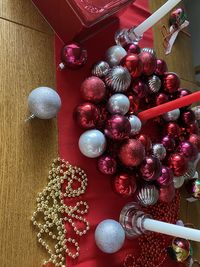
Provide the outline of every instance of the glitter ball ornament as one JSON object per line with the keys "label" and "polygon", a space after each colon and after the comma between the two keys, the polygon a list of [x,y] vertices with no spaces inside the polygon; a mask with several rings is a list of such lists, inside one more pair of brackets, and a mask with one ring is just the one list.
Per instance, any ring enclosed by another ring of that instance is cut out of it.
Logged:
{"label": "glitter ball ornament", "polygon": [[116,221],[109,219],[108,219],[99,223],[95,231],[95,240],[96,244],[100,250],[106,253],[112,254],[120,250],[124,243],[125,239],[125,234],[124,230],[121,225],[121,224]]}
{"label": "glitter ball ornament", "polygon": [[190,255],[191,245],[190,247],[190,242],[188,240],[177,237],[178,238],[174,238],[172,242],[172,248],[174,252],[176,260],[176,261],[181,262],[182,262],[182,263],[186,261]]}
{"label": "glitter ball ornament", "polygon": [[105,60],[110,66],[111,67],[118,66],[120,62],[127,54],[126,50],[121,46],[120,45],[116,45],[111,47],[106,51]]}
{"label": "glitter ball ornament", "polygon": [[129,54],[127,55],[122,59],[120,63],[122,66],[127,68],[130,73],[132,77],[132,78],[136,78],[140,77],[142,73],[143,67],[142,61],[141,61],[139,56],[136,54]]}
{"label": "glitter ball ornament", "polygon": [[162,143],[164,147],[165,147],[168,152],[170,152],[174,151],[176,145],[175,140],[171,137],[167,135],[168,136],[164,136],[162,139]]}
{"label": "glitter ball ornament", "polygon": [[129,175],[128,173],[121,173],[117,175],[116,176],[113,183],[114,191],[124,197],[128,197],[133,195],[135,192],[137,188],[136,179],[133,175]]}
{"label": "glitter ball ornament", "polygon": [[142,48],[141,51],[142,52],[147,52],[152,55],[156,57],[156,53],[154,49],[153,48],[145,47],[146,48]]}
{"label": "glitter ball ornament", "polygon": [[200,179],[193,179],[189,180],[186,184],[186,188],[189,194],[193,197],[197,199],[200,199]]}
{"label": "glitter ball ornament", "polygon": [[132,88],[133,92],[135,92],[138,98],[143,98],[147,96],[148,96],[149,92],[150,93],[149,89],[147,85],[144,81],[141,80],[137,80],[133,82]]}
{"label": "glitter ball ornament", "polygon": [[122,163],[126,166],[128,167],[132,167],[140,165],[143,160],[145,156],[145,151],[144,147],[140,141],[133,139],[129,139],[126,143],[122,144],[122,145],[119,152],[119,158]]}
{"label": "glitter ball ornament", "polygon": [[167,166],[162,166],[161,170],[161,174],[156,181],[157,184],[161,187],[167,186],[171,184],[173,181],[173,174],[170,168],[166,167]]}
{"label": "glitter ball ornament", "polygon": [[170,136],[170,137],[175,138],[179,137],[181,133],[181,129],[177,123],[175,122],[171,122],[167,123],[164,127],[164,134]]}
{"label": "glitter ball ornament", "polygon": [[124,92],[130,87],[131,81],[131,76],[128,70],[125,68],[121,66],[117,66],[113,68],[108,72],[108,73],[105,78],[105,82],[107,86],[111,88],[114,92]]}
{"label": "glitter ball ornament", "polygon": [[164,74],[163,81],[164,90],[168,92],[169,93],[175,93],[178,89],[180,86],[180,78],[178,77],[176,73],[170,72],[168,72]]}
{"label": "glitter ball ornament", "polygon": [[108,175],[112,175],[116,173],[117,167],[117,163],[116,161],[112,156],[108,155],[105,155],[101,156],[98,160],[98,168],[101,173]]}
{"label": "glitter ball ornament", "polygon": [[158,200],[159,196],[159,192],[157,188],[153,185],[146,185],[142,187],[137,191],[137,199],[140,205],[145,206],[145,207],[148,206],[155,205]]}
{"label": "glitter ball ornament", "polygon": [[198,156],[198,152],[197,147],[190,142],[188,141],[184,141],[182,142],[181,142],[178,148],[178,152],[183,155],[190,161],[194,161],[197,157]]}
{"label": "glitter ball ornament", "polygon": [[196,146],[198,150],[199,153],[200,151],[200,136],[196,134],[191,134],[189,137],[189,142]]}
{"label": "glitter ball ornament", "polygon": [[81,86],[81,93],[82,97],[85,101],[89,101],[94,103],[98,103],[102,101],[104,99],[106,92],[106,87],[104,83],[100,78],[94,76],[88,77],[90,78],[85,79]]}
{"label": "glitter ball ornament", "polygon": [[181,176],[185,173],[187,172],[188,168],[188,162],[186,158],[182,155],[178,153],[175,153],[171,155],[169,159],[169,163],[168,161],[169,166],[172,170],[174,174],[174,176]]}
{"label": "glitter ball ornament", "polygon": [[167,65],[165,61],[161,59],[157,59],[157,66],[155,72],[156,75],[160,76],[164,75],[164,73],[168,71]]}
{"label": "glitter ball ornament", "polygon": [[167,94],[163,93],[158,93],[155,98],[156,98],[156,105],[160,105],[165,103],[169,101],[169,98]]}
{"label": "glitter ball ornament", "polygon": [[130,53],[133,54],[139,54],[140,52],[140,48],[137,44],[131,43],[128,44],[124,47],[128,54]]}
{"label": "glitter ball ornament", "polygon": [[52,89],[48,87],[39,87],[31,91],[31,92],[28,97],[28,107],[31,114],[30,118],[36,117],[42,119],[50,119],[56,117],[56,116],[59,111],[61,107],[61,101],[60,97],[55,90]]}
{"label": "glitter ball ornament", "polygon": [[175,194],[175,190],[173,182],[172,184],[171,182],[168,186],[162,187],[159,189],[159,200],[163,202],[170,203],[168,202],[172,202],[173,198],[174,200]]}
{"label": "glitter ball ornament", "polygon": [[163,160],[166,156],[166,150],[163,144],[161,144],[157,143],[159,144],[154,144],[152,150],[154,156],[161,160]]}
{"label": "glitter ball ornament", "polygon": [[142,125],[142,124],[140,120],[137,116],[133,115],[130,115],[129,118],[128,118],[131,125],[131,131],[130,136],[133,136],[139,133],[141,129]]}
{"label": "glitter ball ornament", "polygon": [[175,121],[179,118],[180,114],[180,110],[179,109],[175,109],[173,110],[168,112],[163,115],[164,120],[167,121]]}
{"label": "glitter ball ornament", "polygon": [[152,93],[156,93],[160,90],[161,86],[161,81],[159,77],[155,75],[152,76],[148,78],[148,83],[149,91]]}
{"label": "glitter ball ornament", "polygon": [[159,159],[153,156],[149,156],[144,159],[145,160],[141,163],[140,167],[140,171],[142,178],[143,179],[147,181],[151,181],[155,180],[160,176],[161,172],[161,164]]}
{"label": "glitter ball ornament", "polygon": [[183,186],[185,180],[183,176],[179,176],[181,177],[174,177],[173,180],[174,185],[175,189],[179,189],[180,188]]}
{"label": "glitter ball ornament", "polygon": [[94,130],[89,130],[85,132],[80,136],[79,141],[79,148],[82,154],[90,158],[95,158],[101,156],[104,152],[106,148],[106,140],[104,135],[98,130]]}
{"label": "glitter ball ornament", "polygon": [[110,67],[108,63],[104,61],[100,61],[95,64],[94,65],[92,69],[92,75],[96,76],[100,78],[104,78],[107,74],[110,69]]}
{"label": "glitter ball ornament", "polygon": [[124,115],[128,112],[130,107],[130,103],[128,97],[123,94],[115,94],[111,96],[108,101],[107,106],[108,111],[112,114],[119,114]]}
{"label": "glitter ball ornament", "polygon": [[139,134],[136,138],[142,143],[144,147],[146,152],[149,152],[152,148],[152,142],[149,136],[145,134]]}
{"label": "glitter ball ornament", "polygon": [[145,52],[141,52],[139,56],[143,64],[143,74],[148,75],[148,76],[153,74],[155,72],[156,68],[156,59],[155,55],[152,54],[148,52],[143,51]]}

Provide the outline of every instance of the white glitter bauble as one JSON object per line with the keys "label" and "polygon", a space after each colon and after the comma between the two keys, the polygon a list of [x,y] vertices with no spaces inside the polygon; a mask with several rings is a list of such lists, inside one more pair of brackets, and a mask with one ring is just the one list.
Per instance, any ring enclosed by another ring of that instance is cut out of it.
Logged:
{"label": "white glitter bauble", "polygon": [[108,101],[107,106],[108,111],[112,114],[118,114],[125,115],[129,110],[130,106],[130,102],[128,98],[128,97],[123,94],[115,94],[111,96]]}
{"label": "white glitter bauble", "polygon": [[180,110],[179,109],[175,109],[173,110],[168,112],[163,115],[164,120],[167,121],[175,121],[179,118],[180,114]]}
{"label": "white glitter bauble", "polygon": [[131,136],[138,134],[140,132],[142,125],[141,121],[140,120],[137,116],[133,115],[129,115],[131,116],[128,118],[131,125],[131,131],[130,135],[133,135]]}
{"label": "white glitter bauble", "polygon": [[29,94],[28,99],[28,107],[31,113],[31,117],[37,117],[41,119],[50,119],[56,117],[57,114],[60,109],[61,105],[61,101],[60,97],[55,90],[52,89],[48,87],[40,87],[35,89]]}
{"label": "white glitter bauble", "polygon": [[116,45],[111,47],[106,51],[105,59],[106,57],[106,61],[110,66],[111,67],[119,65],[122,58],[126,56],[127,54],[126,50],[121,46],[120,45]]}
{"label": "white glitter bauble", "polygon": [[114,220],[108,219],[107,219],[98,224],[98,225],[95,231],[95,238],[96,244],[101,251],[111,254],[116,252],[120,250],[124,243],[125,239],[125,232],[121,225],[121,224]]}

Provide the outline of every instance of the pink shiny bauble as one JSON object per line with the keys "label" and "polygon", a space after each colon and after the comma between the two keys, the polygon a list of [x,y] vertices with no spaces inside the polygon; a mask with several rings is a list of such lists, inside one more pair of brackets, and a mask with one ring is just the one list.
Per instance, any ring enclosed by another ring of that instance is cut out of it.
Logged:
{"label": "pink shiny bauble", "polygon": [[194,161],[197,157],[198,153],[198,150],[196,146],[190,142],[188,141],[184,141],[180,143],[178,148],[178,152],[183,155],[190,161]]}
{"label": "pink shiny bauble", "polygon": [[161,165],[160,161],[157,157],[153,156],[149,156],[144,159],[144,160],[141,164],[140,168],[140,172],[142,176],[143,179],[147,181],[151,181],[155,180],[160,176],[161,172]]}
{"label": "pink shiny bauble", "polygon": [[131,125],[128,119],[122,115],[113,115],[107,120],[106,125],[104,131],[106,136],[116,141],[121,141],[128,138],[130,134],[131,130]]}
{"label": "pink shiny bauble", "polygon": [[130,53],[135,54],[139,54],[140,52],[140,47],[137,45],[133,43],[129,43],[131,44],[128,44],[124,47],[128,54]]}
{"label": "pink shiny bauble", "polygon": [[80,68],[81,67],[86,63],[87,59],[87,50],[78,44],[76,43],[70,43],[72,44],[68,44],[63,47],[61,55],[61,58],[63,62],[64,66],[74,69]]}
{"label": "pink shiny bauble", "polygon": [[127,174],[128,173],[121,173],[117,175],[116,176],[114,180],[113,185],[115,192],[116,192],[124,197],[128,197],[133,195],[135,192],[137,188],[136,180],[135,176]]}
{"label": "pink shiny bauble", "polygon": [[119,158],[120,160],[125,166],[130,167],[138,166],[144,159],[145,155],[145,149],[141,142],[137,140],[133,139],[129,139],[128,141],[121,146],[119,153]]}
{"label": "pink shiny bauble", "polygon": [[189,89],[179,88],[177,93],[177,97],[180,98],[188,95],[191,94],[191,91],[187,90]]}
{"label": "pink shiny bauble", "polygon": [[117,163],[116,161],[112,156],[108,155],[105,155],[101,156],[98,160],[98,168],[101,173],[108,175],[114,175],[116,173],[117,167]]}
{"label": "pink shiny bauble", "polygon": [[168,71],[167,65],[165,61],[161,59],[157,59],[157,66],[155,71],[155,75],[156,74],[160,76],[164,75],[164,73]]}
{"label": "pink shiny bauble", "polygon": [[98,103],[102,101],[104,98],[106,94],[106,87],[103,81],[99,78],[95,76],[88,77],[90,78],[85,79],[81,86],[81,94],[83,99],[87,101],[90,101],[94,103]]}
{"label": "pink shiny bauble", "polygon": [[84,103],[77,106],[74,111],[74,118],[78,125],[85,129],[90,129],[95,127],[96,126],[99,119],[99,113],[98,109],[94,104],[90,103]]}
{"label": "pink shiny bauble", "polygon": [[164,90],[168,92],[169,93],[175,93],[178,89],[180,86],[180,79],[176,73],[170,72],[168,72],[164,74],[163,79]]}
{"label": "pink shiny bauble", "polygon": [[189,142],[190,142],[197,147],[197,148],[200,153],[200,136],[196,134],[191,134],[189,137]]}
{"label": "pink shiny bauble", "polygon": [[148,87],[146,83],[144,81],[140,80],[135,80],[137,81],[134,81],[132,85],[132,89],[136,94],[139,97],[137,98],[142,98],[147,97],[150,92]]}
{"label": "pink shiny bauble", "polygon": [[166,124],[165,123],[164,130],[164,134],[169,136],[170,137],[175,138],[179,137],[181,133],[181,129],[177,123],[175,122],[170,122]]}
{"label": "pink shiny bauble", "polygon": [[156,100],[156,105],[160,105],[165,103],[169,101],[169,98],[167,94],[163,93],[159,93],[155,96]]}
{"label": "pink shiny bauble", "polygon": [[168,203],[172,201],[173,200],[175,196],[175,192],[174,183],[173,183],[169,184],[169,185],[165,187],[162,187],[158,190],[160,191],[159,198],[160,201]]}
{"label": "pink shiny bauble", "polygon": [[139,100],[137,96],[132,93],[128,93],[127,96],[129,100],[130,103],[129,114],[133,114],[137,112],[139,108]]}
{"label": "pink shiny bauble", "polygon": [[173,183],[173,173],[170,168],[166,167],[167,166],[162,166],[161,173],[161,174],[156,181],[156,182],[160,187],[167,186],[172,183]]}
{"label": "pink shiny bauble", "polygon": [[136,54],[127,54],[121,61],[120,63],[122,66],[127,68],[130,73],[132,77],[132,78],[136,78],[140,77],[143,69],[143,65],[141,59],[140,61],[140,57]]}
{"label": "pink shiny bauble", "polygon": [[188,163],[187,159],[181,154],[179,153],[175,153],[171,155],[168,162],[168,165],[172,170],[174,174],[174,176],[182,176],[188,169]]}
{"label": "pink shiny bauble", "polygon": [[168,152],[174,151],[176,145],[175,140],[171,137],[167,135],[168,136],[164,136],[162,139],[162,143],[164,147],[165,147]]}
{"label": "pink shiny bauble", "polygon": [[155,55],[151,54],[147,52],[141,52],[139,56],[143,64],[143,74],[150,76],[151,75],[155,72],[157,64]]}
{"label": "pink shiny bauble", "polygon": [[141,134],[137,136],[137,140],[138,140],[142,143],[144,147],[146,152],[149,152],[152,148],[152,142],[149,136],[145,134]]}
{"label": "pink shiny bauble", "polygon": [[194,112],[191,110],[187,110],[183,112],[182,111],[181,117],[181,121],[186,125],[188,125],[195,122],[195,118],[196,120]]}

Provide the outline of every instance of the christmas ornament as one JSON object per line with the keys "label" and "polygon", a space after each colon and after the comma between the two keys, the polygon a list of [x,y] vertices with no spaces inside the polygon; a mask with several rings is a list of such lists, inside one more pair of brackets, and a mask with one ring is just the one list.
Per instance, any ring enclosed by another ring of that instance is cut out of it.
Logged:
{"label": "christmas ornament", "polygon": [[166,150],[170,152],[174,151],[176,145],[175,140],[171,137],[167,135],[168,136],[164,136],[162,139],[162,143]]}
{"label": "christmas ornament", "polygon": [[164,134],[170,136],[168,137],[177,138],[179,137],[181,133],[181,129],[177,123],[175,122],[171,122],[167,123],[164,127]]}
{"label": "christmas ornament", "polygon": [[166,167],[167,166],[162,166],[161,170],[161,174],[156,181],[157,184],[161,187],[169,186],[173,181],[173,174],[170,168]]}
{"label": "christmas ornament", "polygon": [[132,93],[128,93],[127,96],[129,100],[130,103],[129,114],[133,114],[137,112],[139,108],[139,99]]}
{"label": "christmas ornament", "polygon": [[108,101],[107,106],[108,111],[112,114],[119,114],[124,115],[128,112],[130,107],[130,103],[128,97],[123,94],[115,94],[111,96]]}
{"label": "christmas ornament", "polygon": [[177,238],[179,237],[175,238],[174,238],[172,242],[172,248],[174,252],[176,260],[176,261],[181,262],[185,262],[190,255],[190,248],[191,250],[190,242],[188,240],[181,238]]}
{"label": "christmas ornament", "polygon": [[156,75],[160,76],[164,75],[164,73],[168,71],[167,65],[165,61],[161,59],[157,59],[157,66],[155,72]]}
{"label": "christmas ornament", "polygon": [[105,82],[107,86],[111,88],[114,92],[125,92],[129,87],[131,83],[131,78],[130,74],[127,69],[121,66],[117,66],[113,68],[108,72],[108,73],[105,78]]}
{"label": "christmas ornament", "polygon": [[186,125],[188,126],[195,122],[195,115],[193,111],[191,110],[187,110],[183,112],[182,111],[181,118],[182,122]]}
{"label": "christmas ornament", "polygon": [[184,9],[179,7],[180,8],[178,8],[171,12],[169,22],[170,20],[170,25],[173,26],[174,29],[177,29],[186,21],[187,17],[185,12]]}
{"label": "christmas ornament", "polygon": [[146,157],[140,166],[140,171],[142,178],[143,179],[147,181],[151,181],[155,180],[160,176],[161,172],[161,164],[159,159],[153,156],[150,156]]}
{"label": "christmas ornament", "polygon": [[118,66],[120,62],[127,54],[126,50],[121,46],[120,45],[116,45],[111,47],[106,51],[106,53],[105,57],[106,61],[110,66],[111,67]]}
{"label": "christmas ornament", "polygon": [[161,87],[161,81],[159,77],[155,75],[152,76],[148,78],[148,83],[149,89],[151,93],[155,93],[159,91]]}
{"label": "christmas ornament", "polygon": [[140,98],[140,99],[145,97],[150,93],[149,89],[147,85],[144,81],[140,80],[137,80],[133,82],[132,88],[133,92],[135,92],[138,98]]}
{"label": "christmas ornament", "polygon": [[132,167],[140,165],[143,160],[145,156],[145,151],[144,147],[140,141],[133,139],[129,139],[126,143],[122,144],[122,145],[119,152],[119,158],[122,163],[126,166],[128,167]]}
{"label": "christmas ornament", "polygon": [[74,114],[74,118],[78,125],[85,129],[95,128],[95,127],[97,124],[99,117],[99,111],[97,107],[93,104],[88,102],[86,103],[81,104],[75,108]]}
{"label": "christmas ornament", "polygon": [[165,103],[169,101],[169,99],[168,95],[167,95],[164,93],[158,93],[156,96],[156,104],[157,106]]}
{"label": "christmas ornament", "polygon": [[170,72],[168,72],[164,74],[163,79],[164,90],[168,92],[169,93],[175,93],[178,89],[180,86],[180,78],[178,77],[176,73]]}
{"label": "christmas ornament", "polygon": [[184,176],[179,176],[181,177],[174,177],[173,180],[174,186],[176,189],[181,188],[184,183],[185,179],[184,180]]}
{"label": "christmas ornament", "polygon": [[195,117],[195,118],[199,123],[200,117],[200,106],[196,106],[191,109],[194,113]]}
{"label": "christmas ornament", "polygon": [[99,78],[94,76],[88,77],[90,78],[85,79],[81,86],[81,92],[82,98],[86,101],[90,101],[94,103],[98,103],[104,99],[106,92],[106,88],[104,82]]}
{"label": "christmas ornament", "polygon": [[139,54],[140,52],[140,48],[137,44],[133,43],[130,43],[124,46],[124,47],[128,54],[130,53],[133,54]]}
{"label": "christmas ornament", "polygon": [[104,131],[106,136],[116,141],[121,141],[128,138],[130,134],[131,130],[131,126],[129,121],[128,118],[125,117],[121,115],[113,115],[107,120],[106,125]]}
{"label": "christmas ornament", "polygon": [[136,179],[133,175],[129,175],[128,173],[121,173],[117,175],[116,176],[114,180],[113,186],[115,191],[116,192],[124,197],[128,197],[133,195],[135,192],[137,188]]}
{"label": "christmas ornament", "polygon": [[162,187],[158,190],[160,191],[159,194],[159,199],[160,201],[165,202],[167,203],[172,202],[173,198],[174,200],[175,194],[175,190],[174,183],[170,183],[168,186]]}
{"label": "christmas ornament", "polygon": [[148,75],[148,76],[153,74],[155,72],[156,68],[156,59],[155,55],[152,54],[148,52],[141,52],[139,56],[143,64],[143,74]]}
{"label": "christmas ornament", "polygon": [[144,147],[146,152],[149,152],[152,148],[152,144],[151,140],[149,136],[145,134],[141,134],[137,136],[137,139],[142,143]]}
{"label": "christmas ornament", "polygon": [[147,53],[151,54],[156,57],[156,53],[154,49],[153,48],[145,47],[146,48],[142,48],[141,51],[142,52],[149,52]]}
{"label": "christmas ornament", "polygon": [[166,150],[163,144],[161,144],[157,143],[159,144],[154,144],[152,149],[153,151],[153,155],[159,159],[162,160],[166,157]]}
{"label": "christmas ornament", "polygon": [[172,153],[169,159],[169,166],[172,170],[175,176],[182,176],[188,169],[188,162],[184,156],[178,153],[174,153],[173,155]]}
{"label": "christmas ornament", "polygon": [[139,133],[141,129],[142,125],[142,124],[140,120],[137,116],[133,115],[130,115],[129,117],[129,121],[131,125],[131,131],[130,136],[133,136]]}
{"label": "christmas ornament", "polygon": [[143,67],[142,61],[141,61],[139,56],[136,54],[129,54],[127,55],[122,59],[120,63],[122,66],[127,68],[130,73],[132,77],[132,78],[136,78],[140,77],[142,73]]}
{"label": "christmas ornament", "polygon": [[124,243],[125,239],[125,233],[120,223],[110,219],[108,219],[99,223],[95,231],[95,242],[99,249],[105,253],[110,253],[108,254],[114,253],[120,250]]}
{"label": "christmas ornament", "polygon": [[28,106],[29,110],[31,113],[30,119],[36,117],[42,119],[50,119],[56,117],[56,116],[59,111],[61,107],[61,101],[60,97],[55,90],[52,89],[48,87],[39,87],[31,91],[31,92],[28,97]]}
{"label": "christmas ornament", "polygon": [[77,43],[72,43],[65,45],[62,50],[61,57],[62,63],[59,64],[59,68],[62,69],[66,68],[67,67],[73,69],[77,69],[83,66],[87,61],[87,50]]}
{"label": "christmas ornament", "polygon": [[158,200],[159,196],[159,192],[155,186],[153,185],[146,185],[144,186],[138,190],[137,195],[137,199],[140,205],[145,206],[155,205]]}
{"label": "christmas ornament", "polygon": [[110,67],[108,63],[104,61],[100,61],[95,64],[94,65],[92,69],[92,75],[96,76],[100,78],[104,78],[107,74],[110,69]]}
{"label": "christmas ornament", "polygon": [[196,134],[193,134],[189,136],[189,142],[196,146],[198,150],[199,153],[200,151],[200,136]]}
{"label": "christmas ornament", "polygon": [[197,158],[198,152],[197,147],[190,142],[188,141],[185,141],[181,142],[178,148],[178,152],[186,157],[189,161],[193,161]]}
{"label": "christmas ornament", "polygon": [[[184,97],[192,93],[190,92],[192,91],[187,90],[189,89],[179,88],[177,93],[177,97],[179,98]],[[188,105],[187,107],[189,107]]]}
{"label": "christmas ornament", "polygon": [[186,129],[186,133],[190,134],[188,135],[194,134],[198,134],[199,136],[199,127],[197,122],[195,120],[194,122],[187,125],[186,124],[186,128],[184,129]]}
{"label": "christmas ornament", "polygon": [[179,109],[175,109],[175,110],[170,111],[164,114],[163,116],[164,120],[169,121],[175,121],[179,118],[180,114],[180,110]]}
{"label": "christmas ornament", "polygon": [[112,156],[108,155],[105,155],[101,156],[98,160],[98,168],[101,173],[108,175],[114,175],[116,173],[117,167],[117,163],[116,161]]}
{"label": "christmas ornament", "polygon": [[188,192],[193,198],[200,199],[200,179],[193,179],[189,180],[186,184],[186,188]]}
{"label": "christmas ornament", "polygon": [[105,137],[101,131],[95,129],[93,130],[89,130],[85,132],[80,136],[79,141],[79,148],[82,154],[90,158],[95,158],[101,156],[104,152],[106,148],[106,141]]}

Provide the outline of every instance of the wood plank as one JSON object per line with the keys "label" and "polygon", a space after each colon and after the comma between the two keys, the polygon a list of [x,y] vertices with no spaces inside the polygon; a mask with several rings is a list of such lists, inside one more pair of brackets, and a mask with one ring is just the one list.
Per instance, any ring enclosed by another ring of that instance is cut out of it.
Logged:
{"label": "wood plank", "polygon": [[4,20],[0,20],[0,64],[1,68],[0,75],[0,112],[1,116],[0,125],[0,166],[0,262],[0,267],[32,267],[41,266],[42,255],[41,248],[37,245],[35,233],[30,222],[31,215],[34,210],[37,193],[46,183],[48,175],[48,167],[54,157],[57,157],[57,133],[56,120],[44,121],[36,119],[27,123],[23,122],[28,115],[27,106],[27,97],[30,91],[34,88],[43,85],[55,87],[53,37],[9,22]]}

